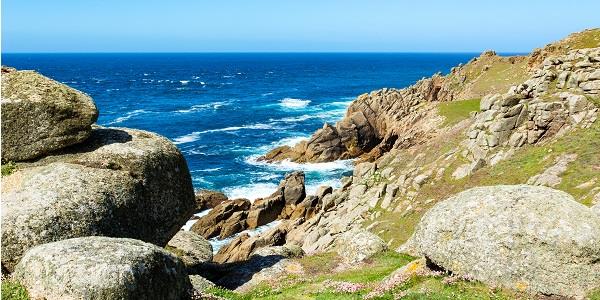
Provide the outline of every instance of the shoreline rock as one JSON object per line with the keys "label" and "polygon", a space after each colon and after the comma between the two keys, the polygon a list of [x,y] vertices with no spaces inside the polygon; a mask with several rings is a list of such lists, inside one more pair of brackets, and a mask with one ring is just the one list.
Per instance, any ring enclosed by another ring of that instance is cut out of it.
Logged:
{"label": "shoreline rock", "polygon": [[69,148],[31,163],[19,163],[19,170],[11,175],[2,177],[2,266],[11,271],[26,250],[37,245],[70,238],[96,235],[135,238],[161,246],[165,245],[194,212],[195,205],[191,178],[185,160],[179,150],[166,138],[144,131],[120,128],[98,128],[94,129],[86,142]]}
{"label": "shoreline rock", "polygon": [[68,86],[41,75],[34,71],[17,71],[16,69],[2,66],[2,97],[1,101],[2,123],[2,161],[21,161],[34,159],[66,147],[83,142],[90,136],[92,129],[91,125],[98,119],[98,111],[92,99],[87,95]]}

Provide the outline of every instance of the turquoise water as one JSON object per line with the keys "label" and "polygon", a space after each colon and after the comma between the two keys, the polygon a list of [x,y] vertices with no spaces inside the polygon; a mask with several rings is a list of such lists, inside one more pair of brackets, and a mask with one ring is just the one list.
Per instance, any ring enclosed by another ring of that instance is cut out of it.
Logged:
{"label": "turquoise water", "polygon": [[314,190],[321,184],[337,185],[339,177],[351,170],[351,162],[343,161],[330,163],[298,165],[293,163],[269,164],[256,162],[256,157],[279,145],[292,144],[306,138],[326,122],[333,123],[343,117],[346,108],[350,101],[360,94],[384,87],[402,88],[437,72],[447,73],[453,66],[466,62],[476,55],[472,53],[452,54],[388,54],[384,53],[354,54],[301,54],[297,53],[275,54],[3,54],[1,63],[21,69],[33,69],[87,93],[93,97],[100,111],[99,125],[137,128],[157,132],[171,139],[181,150],[188,162],[195,187],[222,190],[231,197],[244,197],[252,199],[272,193],[286,172],[299,169],[306,171],[308,191]]}

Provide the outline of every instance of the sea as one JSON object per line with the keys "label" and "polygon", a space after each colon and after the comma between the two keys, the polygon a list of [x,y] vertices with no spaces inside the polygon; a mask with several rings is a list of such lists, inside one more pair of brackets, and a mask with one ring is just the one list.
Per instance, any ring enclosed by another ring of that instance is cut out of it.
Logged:
{"label": "sea", "polygon": [[403,88],[438,72],[448,73],[452,67],[471,60],[477,53],[85,53],[24,54],[2,54],[2,64],[20,69],[31,69],[86,93],[93,98],[100,112],[98,124],[103,126],[128,127],[156,132],[168,138],[177,145],[187,160],[195,188],[218,190],[233,198],[247,198],[251,200],[270,195],[287,172],[301,170],[305,172],[308,193],[314,192],[320,185],[338,186],[340,178],[352,172],[352,161],[300,164],[287,161],[276,163],[261,162],[256,159],[278,145],[293,145],[308,138],[325,123],[334,123],[342,118],[349,103],[361,94],[385,87]]}

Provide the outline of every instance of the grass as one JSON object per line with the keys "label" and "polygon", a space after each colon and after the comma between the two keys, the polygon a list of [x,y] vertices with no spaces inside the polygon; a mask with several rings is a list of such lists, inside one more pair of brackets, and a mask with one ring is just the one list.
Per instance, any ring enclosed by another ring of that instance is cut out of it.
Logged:
{"label": "grass", "polygon": [[439,114],[445,118],[442,126],[450,126],[454,125],[463,120],[469,118],[471,112],[479,111],[480,103],[480,99],[471,99],[467,100],[446,102],[443,102],[438,105]]}
{"label": "grass", "polygon": [[[321,300],[338,299],[361,299],[370,292],[387,276],[397,269],[412,261],[412,257],[391,251],[387,251],[376,256],[357,268],[336,272],[331,265],[318,266],[318,262],[328,262],[334,254],[326,253],[299,259],[303,266],[311,270],[311,276],[281,278],[278,282],[272,285],[263,284],[245,293],[238,293],[217,287],[207,290],[208,293],[228,299],[238,300],[261,299],[317,299]],[[402,294],[404,299],[514,299],[514,293],[501,290],[495,290],[477,282],[470,282],[459,280],[453,283],[445,283],[442,276],[416,276],[374,299],[393,299]],[[363,287],[355,292],[337,290],[331,286],[331,281],[359,284]]]}
{"label": "grass", "polygon": [[13,162],[7,162],[6,164],[2,164],[1,167],[1,176],[7,176],[13,173],[17,168],[16,164]]}
{"label": "grass", "polygon": [[3,279],[1,285],[1,300],[30,300],[29,296],[25,288],[20,284],[8,279]]}

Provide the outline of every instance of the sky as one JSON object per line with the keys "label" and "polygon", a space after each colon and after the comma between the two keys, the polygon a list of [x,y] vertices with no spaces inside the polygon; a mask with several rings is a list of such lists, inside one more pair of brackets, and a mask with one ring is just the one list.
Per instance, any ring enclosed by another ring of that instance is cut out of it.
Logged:
{"label": "sky", "polygon": [[14,52],[479,52],[489,48],[501,52],[528,52],[532,49],[562,38],[572,32],[600,26],[600,0],[578,0],[569,5],[566,1],[518,0],[490,1],[460,0],[449,1],[433,0],[402,1],[384,0],[299,0],[295,1],[273,0],[176,0],[166,1],[142,0],[2,0],[1,44],[3,53]]}

